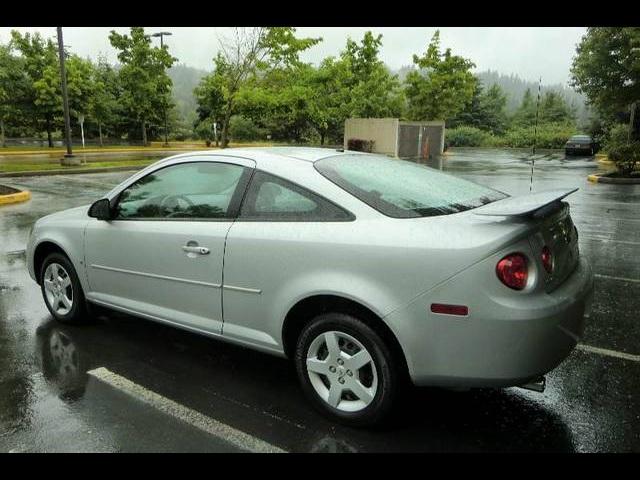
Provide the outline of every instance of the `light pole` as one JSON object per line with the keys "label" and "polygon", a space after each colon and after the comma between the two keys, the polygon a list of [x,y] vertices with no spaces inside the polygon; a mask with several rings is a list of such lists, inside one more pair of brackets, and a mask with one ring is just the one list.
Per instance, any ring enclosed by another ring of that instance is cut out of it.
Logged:
{"label": "light pole", "polygon": [[60,67],[61,79],[61,87],[63,99],[63,108],[65,124],[65,135],[67,151],[61,163],[74,164],[73,157],[71,139],[71,132],[69,111],[66,76],[65,61],[65,56],[63,40],[62,27],[57,27],[57,36]]}
{"label": "light pole", "polygon": [[[637,100],[633,99],[635,100],[631,103],[630,114],[630,120],[628,136],[628,141],[630,142],[636,138],[635,131],[635,124],[636,120],[635,119],[637,107]],[[633,47],[630,49],[631,53],[640,53],[640,47]]]}
{"label": "light pole", "polygon": [[[164,109],[164,124],[165,142],[163,146],[167,147],[169,146],[168,142],[168,138],[167,115],[167,110],[166,105],[163,105]],[[164,46],[163,39],[164,36],[170,36],[173,34],[170,32],[158,32],[151,35],[153,37],[160,37],[161,48],[163,49]]]}

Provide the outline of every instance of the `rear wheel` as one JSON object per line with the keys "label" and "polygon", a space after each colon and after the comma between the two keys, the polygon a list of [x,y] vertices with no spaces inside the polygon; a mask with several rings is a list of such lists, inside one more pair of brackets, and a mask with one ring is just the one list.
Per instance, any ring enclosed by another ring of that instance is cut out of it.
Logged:
{"label": "rear wheel", "polygon": [[45,303],[52,316],[57,320],[64,323],[79,323],[87,318],[85,299],[76,271],[67,257],[60,253],[52,253],[46,257],[42,265],[40,275],[40,284]]}
{"label": "rear wheel", "polygon": [[297,373],[305,393],[318,410],[332,419],[351,426],[365,426],[381,423],[391,410],[397,392],[399,380],[397,365],[389,348],[378,334],[366,324],[354,317],[339,313],[331,313],[318,316],[306,326],[299,337],[295,358]]}

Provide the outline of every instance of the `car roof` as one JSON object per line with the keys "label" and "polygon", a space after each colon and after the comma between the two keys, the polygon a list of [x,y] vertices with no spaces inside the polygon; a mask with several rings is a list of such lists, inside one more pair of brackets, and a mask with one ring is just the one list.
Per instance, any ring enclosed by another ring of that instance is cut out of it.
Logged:
{"label": "car roof", "polygon": [[350,151],[342,149],[317,147],[279,146],[273,147],[248,147],[198,151],[187,152],[167,158],[166,160],[195,155],[202,155],[229,156],[240,157],[256,161],[258,163],[263,163],[278,159],[282,160],[282,157],[289,159],[313,163],[324,158],[340,155],[355,154],[362,154],[362,152]]}

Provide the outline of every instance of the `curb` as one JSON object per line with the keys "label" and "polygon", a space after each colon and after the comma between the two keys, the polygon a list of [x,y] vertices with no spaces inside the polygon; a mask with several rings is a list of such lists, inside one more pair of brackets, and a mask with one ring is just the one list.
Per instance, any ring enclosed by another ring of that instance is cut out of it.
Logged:
{"label": "curb", "polygon": [[[97,147],[82,149],[75,146],[74,155],[88,154],[119,153],[162,152],[182,152],[212,150],[218,150],[222,148],[213,146],[207,147],[202,141],[202,144],[198,143],[188,144],[171,144],[167,147],[157,146],[151,145],[146,147],[140,146],[107,147],[103,148]],[[4,151],[0,148],[0,156],[42,155],[60,155],[66,153],[65,147],[53,147],[55,148],[44,150],[16,150]],[[275,143],[262,142],[248,143],[238,142],[240,143],[231,142],[229,146],[233,148],[260,147],[271,146],[278,146],[281,144]]]}
{"label": "curb", "polygon": [[9,194],[5,195],[0,195],[0,205],[5,205],[23,202],[28,201],[31,197],[31,192],[27,190],[21,191],[16,189],[16,193]]}
{"label": "curb", "polygon": [[599,175],[595,174],[590,174],[589,176],[588,174],[587,180],[593,183],[598,183]]}
{"label": "curb", "polygon": [[636,178],[622,178],[610,177],[605,174],[591,174],[587,176],[587,180],[593,183],[619,184],[640,184],[640,177]]}
{"label": "curb", "polygon": [[21,177],[44,176],[48,176],[64,174],[104,173],[107,172],[130,171],[136,171],[147,167],[149,165],[132,165],[134,166],[111,167],[101,167],[77,169],[62,169],[48,170],[30,171],[14,172],[0,173],[0,178]]}

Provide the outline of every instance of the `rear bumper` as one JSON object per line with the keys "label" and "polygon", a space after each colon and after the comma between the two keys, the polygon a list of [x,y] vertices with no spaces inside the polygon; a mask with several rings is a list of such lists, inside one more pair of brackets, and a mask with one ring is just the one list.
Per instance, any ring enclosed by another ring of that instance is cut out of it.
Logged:
{"label": "rear bumper", "polygon": [[[442,294],[434,293],[413,303],[406,309],[389,316],[388,321],[395,324],[404,348],[411,377],[415,385],[426,385],[472,387],[502,387],[519,385],[550,371],[563,361],[575,347],[584,332],[584,315],[590,308],[593,291],[593,277],[589,264],[582,258],[576,269],[562,285],[551,293],[524,300],[508,301],[485,296],[482,306],[472,306],[468,317],[432,314],[428,310],[430,302]],[[473,283],[458,282],[462,291],[474,288]],[[455,290],[459,285],[449,285]]]}
{"label": "rear bumper", "polygon": [[582,147],[565,147],[565,154],[590,154],[592,149],[590,146],[586,146]]}

